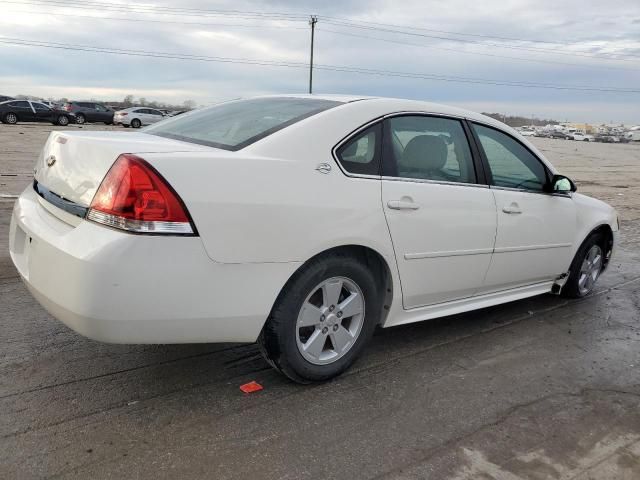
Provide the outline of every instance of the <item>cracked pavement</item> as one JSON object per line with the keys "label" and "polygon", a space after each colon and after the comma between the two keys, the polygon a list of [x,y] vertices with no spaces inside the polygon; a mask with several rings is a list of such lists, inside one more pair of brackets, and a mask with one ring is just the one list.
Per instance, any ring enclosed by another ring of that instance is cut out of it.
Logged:
{"label": "cracked pavement", "polygon": [[[361,360],[343,376],[329,383],[306,387],[293,384],[269,368],[252,344],[128,346],[100,344],[79,336],[50,317],[27,293],[8,257],[8,226],[12,201],[0,199],[0,479],[55,478],[76,479],[129,478],[425,479],[640,479],[640,202],[632,192],[640,183],[640,146],[586,144],[534,139],[560,169],[575,178],[581,191],[607,194],[623,214],[622,243],[592,296],[573,302],[549,294],[447,318],[379,331]],[[50,126],[0,126],[0,144],[10,145],[11,158],[0,152],[0,171],[28,172]],[[248,396],[237,387],[251,380],[259,381],[266,389]],[[614,195],[606,185],[628,186],[623,196]],[[29,182],[12,177],[11,190]],[[586,151],[589,161],[578,162]]]}

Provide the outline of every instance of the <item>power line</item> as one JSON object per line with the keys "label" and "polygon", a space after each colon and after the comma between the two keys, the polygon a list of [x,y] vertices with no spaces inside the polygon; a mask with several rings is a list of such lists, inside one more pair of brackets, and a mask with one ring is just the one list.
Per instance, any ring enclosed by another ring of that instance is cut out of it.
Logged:
{"label": "power line", "polygon": [[322,15],[322,19],[332,20],[342,22],[358,23],[367,25],[405,29],[410,29],[430,32],[444,34],[482,38],[502,40],[523,42],[532,43],[539,43],[555,45],[563,44],[566,46],[571,45],[561,42],[555,42],[547,40],[533,39],[529,39],[491,35],[456,32],[433,29],[412,25],[408,25],[392,24],[344,18],[328,16]]}
{"label": "power line", "polygon": [[[505,86],[593,92],[626,93],[640,94],[640,89],[633,89],[614,87],[602,87],[583,85],[567,85],[517,81],[511,81],[479,78],[421,73],[371,69],[363,67],[317,64],[313,68],[329,71],[395,77],[463,83]],[[87,45],[68,44],[46,41],[39,41],[4,37],[0,37],[0,43],[14,45],[83,51],[88,52],[159,58],[256,65],[292,68],[308,68],[309,64],[301,62],[272,61],[253,59],[226,57],[220,57],[139,50],[129,50],[106,47],[99,47]]]}
{"label": "power line", "polygon": [[199,9],[192,9],[136,4],[117,4],[92,1],[64,0],[4,0],[4,3],[11,3],[15,4],[67,8],[85,10],[95,10],[126,13],[157,14],[167,14],[179,16],[198,16],[196,17],[222,16],[251,19],[275,19],[283,21],[301,21],[306,20],[307,16],[302,14],[287,13],[279,12],[264,12],[229,10]]}
{"label": "power line", "polygon": [[[433,49],[448,51],[470,55],[475,55],[499,58],[519,61],[539,63],[544,63],[569,66],[588,68],[594,68],[594,65],[589,65],[551,60],[547,59],[527,58],[480,52],[475,52],[435,45],[431,45],[408,42],[406,41],[354,33],[328,29],[324,27],[318,27],[323,32],[353,37],[379,41],[390,43]],[[632,67],[613,66],[608,66],[607,68],[630,70],[640,70]]]}
{"label": "power line", "polygon": [[[85,2],[78,0],[3,0],[7,3],[14,3],[53,6],[64,8],[87,10],[99,9],[119,13],[149,14],[208,17],[213,16],[227,16],[249,20],[266,19],[284,21],[298,21],[307,20],[308,16],[303,14],[284,12],[264,12],[233,10],[181,8],[140,4],[118,4],[102,2],[93,0]],[[500,43],[490,43],[482,41],[451,37],[450,35],[465,36],[533,43],[543,43],[553,45],[558,43],[541,40],[524,39],[478,34],[470,34],[431,29],[413,26],[405,26],[345,19],[338,17],[322,16],[326,23],[336,26],[364,29],[396,34],[424,37],[456,42],[469,43],[480,46],[524,50],[549,54],[575,56],[607,60],[624,61],[634,61],[630,59],[602,54],[592,54],[581,52],[562,51],[555,49],[547,49]],[[445,34],[450,36],[433,35],[403,30],[403,28]],[[622,54],[628,57],[640,57],[640,55]],[[564,47],[573,47],[570,43]]]}
{"label": "power line", "polygon": [[234,24],[211,22],[190,22],[166,20],[146,19],[141,18],[119,17],[110,17],[91,15],[84,15],[64,13],[54,12],[44,12],[20,10],[11,10],[7,12],[11,12],[48,15],[67,17],[87,18],[99,20],[112,20],[132,22],[157,23],[167,24],[186,25],[208,26],[217,27],[233,27],[256,28],[281,29],[294,30],[307,30],[307,27],[297,27],[290,25],[265,25],[264,23],[256,24]]}
{"label": "power line", "polygon": [[[545,49],[525,46],[491,42],[485,42],[474,40],[456,38],[448,36],[435,35],[378,27],[365,26],[353,23],[341,22],[337,22],[326,19],[324,23],[336,26],[343,27],[350,27],[373,31],[377,31],[411,36],[466,43],[482,46],[489,46],[499,48],[503,48],[532,51],[542,53],[570,56],[593,58],[608,60],[623,61],[638,61],[627,58],[622,58],[614,57],[602,54],[590,54],[582,52],[576,52],[560,51],[556,49]],[[640,58],[640,55],[623,54],[628,57],[636,57]]]}

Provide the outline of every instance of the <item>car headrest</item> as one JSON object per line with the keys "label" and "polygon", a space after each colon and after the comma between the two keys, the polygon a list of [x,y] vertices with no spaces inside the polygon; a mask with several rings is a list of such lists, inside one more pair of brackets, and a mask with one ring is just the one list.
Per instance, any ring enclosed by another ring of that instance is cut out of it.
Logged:
{"label": "car headrest", "polygon": [[405,167],[416,168],[427,171],[440,169],[446,164],[448,156],[448,149],[446,143],[442,138],[431,135],[418,135],[409,141],[404,150],[400,164]]}

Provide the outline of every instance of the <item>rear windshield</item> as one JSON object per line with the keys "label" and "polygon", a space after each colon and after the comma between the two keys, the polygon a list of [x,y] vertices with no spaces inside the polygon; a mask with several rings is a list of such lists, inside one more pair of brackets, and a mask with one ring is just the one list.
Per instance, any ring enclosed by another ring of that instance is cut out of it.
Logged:
{"label": "rear windshield", "polygon": [[228,102],[176,117],[146,128],[144,132],[163,137],[235,151],[245,147],[277,131],[313,115],[343,103],[320,99],[281,97],[271,97]]}

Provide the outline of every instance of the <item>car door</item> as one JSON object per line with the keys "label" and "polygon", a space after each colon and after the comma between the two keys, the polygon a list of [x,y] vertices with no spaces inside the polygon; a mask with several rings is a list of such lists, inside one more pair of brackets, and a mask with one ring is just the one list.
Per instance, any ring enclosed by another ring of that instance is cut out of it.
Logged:
{"label": "car door", "polygon": [[480,163],[474,157],[465,124],[459,119],[422,115],[402,115],[388,118],[384,121],[382,184],[382,203],[393,244],[401,281],[404,308],[409,309],[473,296],[482,285],[490,263],[496,234],[496,208],[493,194],[488,186],[478,182]]}
{"label": "car door", "polygon": [[35,120],[40,122],[51,121],[52,117],[52,110],[44,104],[37,102],[30,102],[35,112]]}
{"label": "car door", "polygon": [[35,121],[35,113],[31,106],[29,102],[25,100],[17,101],[11,103],[12,109],[17,115],[20,121]]}
{"label": "car door", "polygon": [[551,175],[547,167],[535,154],[516,138],[496,128],[478,124],[472,124],[483,157],[497,208],[498,225],[494,253],[482,293],[498,291],[555,279],[568,269],[576,225],[576,209],[570,194],[553,194],[546,191]]}
{"label": "car door", "polygon": [[147,123],[150,124],[155,123],[163,119],[163,116],[161,112],[157,110],[152,109],[148,109],[148,115]]}
{"label": "car door", "polygon": [[110,120],[111,115],[109,115],[107,108],[99,104],[93,104],[93,108],[95,121],[104,122],[109,122]]}

